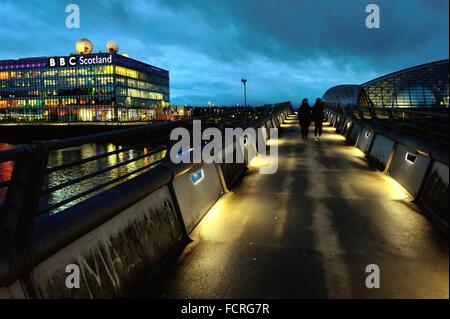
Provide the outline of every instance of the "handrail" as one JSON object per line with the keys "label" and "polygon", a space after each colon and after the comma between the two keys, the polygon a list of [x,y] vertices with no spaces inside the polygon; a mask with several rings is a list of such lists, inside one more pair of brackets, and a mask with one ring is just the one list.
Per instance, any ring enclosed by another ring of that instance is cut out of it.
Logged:
{"label": "handrail", "polygon": [[449,110],[445,108],[388,108],[345,106],[326,104],[325,109],[340,115],[349,121],[362,124],[374,130],[399,140],[403,143],[415,148],[444,163],[448,163],[449,131]]}
{"label": "handrail", "polygon": [[[101,133],[55,141],[41,141],[8,150],[0,151],[0,163],[12,161],[14,165],[10,180],[1,182],[0,186],[6,189],[6,195],[0,210],[0,225],[5,231],[0,232],[0,287],[12,284],[17,278],[26,274],[36,264],[79,237],[111,218],[153,189],[160,187],[173,178],[179,166],[170,164],[163,158],[147,163],[114,178],[103,181],[89,189],[64,199],[59,203],[42,206],[42,195],[46,196],[72,184],[77,183],[110,170],[141,160],[157,151],[170,146],[168,132],[175,127],[183,126],[190,130],[194,119],[201,119],[203,127],[214,126],[222,130],[226,127],[241,127],[257,126],[291,108],[290,102],[258,108],[241,109],[174,122],[134,128],[127,128],[112,132]],[[133,158],[61,183],[59,185],[43,186],[48,175],[57,172],[146,145],[152,147],[148,154],[139,155]],[[48,168],[48,157],[50,152],[88,143],[103,143],[101,142],[120,143],[125,147],[114,151],[87,157],[71,163]],[[65,209],[57,214],[45,214],[60,204],[82,198],[88,193],[92,196]],[[97,200],[106,203],[114,198],[118,206],[103,207]],[[137,194],[121,200],[125,192]]]}
{"label": "handrail", "polygon": [[4,150],[0,150],[0,163],[2,163],[10,161],[14,161],[20,158],[22,158],[28,154],[28,150],[25,146],[21,146],[19,147],[15,147],[10,149]]}

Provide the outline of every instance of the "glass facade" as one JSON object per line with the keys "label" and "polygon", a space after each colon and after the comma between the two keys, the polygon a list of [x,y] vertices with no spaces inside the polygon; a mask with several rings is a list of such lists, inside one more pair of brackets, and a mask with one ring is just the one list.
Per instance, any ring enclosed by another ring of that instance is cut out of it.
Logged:
{"label": "glass facade", "polygon": [[169,83],[169,72],[118,54],[107,54],[102,53],[89,55],[72,55],[68,57],[50,57],[0,61],[0,122],[73,122],[124,121],[145,121],[154,119],[157,108],[164,108],[169,105],[170,98]]}
{"label": "glass facade", "polygon": [[348,105],[355,105],[364,107],[405,108],[429,107],[449,108],[449,60],[447,59],[399,71],[373,80],[359,86],[351,85],[343,85],[334,87],[330,89],[324,94],[323,98],[325,102],[333,104]]}
{"label": "glass facade", "polygon": [[365,106],[404,108],[429,107],[449,107],[449,60],[442,60],[393,73],[371,81],[361,85],[360,92],[358,98],[358,105]]}
{"label": "glass facade", "polygon": [[331,88],[325,92],[322,98],[325,102],[333,104],[346,105],[355,105],[357,102],[359,89],[359,85],[340,85]]}

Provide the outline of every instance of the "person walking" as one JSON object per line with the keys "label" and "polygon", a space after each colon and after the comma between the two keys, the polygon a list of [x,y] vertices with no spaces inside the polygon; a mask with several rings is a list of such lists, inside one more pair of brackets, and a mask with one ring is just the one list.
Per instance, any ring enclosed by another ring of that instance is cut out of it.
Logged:
{"label": "person walking", "polygon": [[314,122],[315,128],[314,133],[316,142],[317,141],[319,141],[322,134],[324,117],[324,110],[323,101],[319,98],[317,98],[314,106],[312,110],[312,119]]}
{"label": "person walking", "polygon": [[308,99],[304,98],[298,112],[299,119],[299,123],[301,127],[301,134],[304,142],[306,142],[308,139],[309,128],[311,120],[311,109],[309,105]]}

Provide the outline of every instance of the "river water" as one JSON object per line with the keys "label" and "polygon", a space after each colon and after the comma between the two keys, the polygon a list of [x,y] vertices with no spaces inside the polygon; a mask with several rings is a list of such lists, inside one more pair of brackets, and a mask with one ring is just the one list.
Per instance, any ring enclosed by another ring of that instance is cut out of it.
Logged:
{"label": "river water", "polygon": [[[79,194],[99,185],[163,158],[166,152],[160,152],[155,154],[114,169],[96,176],[71,185],[51,193],[42,197],[40,203],[40,207],[44,207],[58,203],[74,195]],[[76,178],[137,157],[144,154],[148,154],[151,150],[148,148],[140,148],[129,150],[80,165],[51,173],[46,176],[44,183],[43,188],[56,186]],[[73,162],[79,160],[113,151],[123,147],[112,144],[86,144],[79,147],[75,147],[56,151],[50,153],[47,168],[55,167]],[[149,168],[122,179],[102,189],[65,204],[51,211],[51,213],[55,213],[74,205],[107,189],[111,188],[151,169]],[[7,162],[5,163],[0,163],[0,182],[9,180],[13,170],[13,162]],[[0,190],[0,204],[6,194],[6,187]],[[0,144],[0,151],[14,147],[7,144]]]}

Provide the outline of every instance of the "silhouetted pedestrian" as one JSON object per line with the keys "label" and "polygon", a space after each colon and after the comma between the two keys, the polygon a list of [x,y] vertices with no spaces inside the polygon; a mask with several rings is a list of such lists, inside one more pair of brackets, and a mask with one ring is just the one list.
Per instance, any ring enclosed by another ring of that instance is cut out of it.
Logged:
{"label": "silhouetted pedestrian", "polygon": [[322,134],[324,117],[324,110],[323,101],[319,98],[318,98],[312,110],[312,120],[314,121],[315,127],[314,136],[315,134],[315,139],[317,142],[320,138]]}
{"label": "silhouetted pedestrian", "polygon": [[311,120],[311,109],[309,105],[308,99],[303,99],[301,106],[300,106],[298,114],[299,118],[299,123],[301,127],[301,131],[302,137],[305,142],[308,140],[309,127]]}

